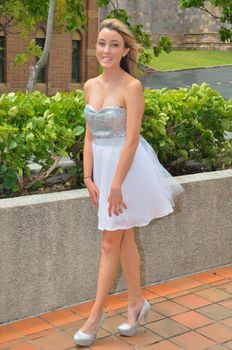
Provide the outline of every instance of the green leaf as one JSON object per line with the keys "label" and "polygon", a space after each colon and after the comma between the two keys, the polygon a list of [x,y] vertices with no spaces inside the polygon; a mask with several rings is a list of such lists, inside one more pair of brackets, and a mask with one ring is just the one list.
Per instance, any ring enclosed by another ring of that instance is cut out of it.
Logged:
{"label": "green leaf", "polygon": [[79,136],[83,133],[84,133],[85,130],[83,126],[76,126],[78,127],[74,128],[74,132],[75,136]]}
{"label": "green leaf", "polygon": [[12,106],[8,112],[8,115],[11,117],[15,117],[18,113],[18,107],[17,106],[13,106],[13,108]]}
{"label": "green leaf", "polygon": [[16,148],[17,146],[17,142],[13,141],[11,141],[8,147],[10,150]]}
{"label": "green leaf", "polygon": [[188,152],[184,149],[180,149],[179,152],[185,160],[188,160],[189,156],[188,158]]}

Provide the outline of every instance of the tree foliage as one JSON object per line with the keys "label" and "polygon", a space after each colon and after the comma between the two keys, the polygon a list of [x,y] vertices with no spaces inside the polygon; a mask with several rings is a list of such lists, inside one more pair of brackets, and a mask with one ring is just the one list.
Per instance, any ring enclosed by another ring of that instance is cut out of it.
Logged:
{"label": "tree foliage", "polygon": [[180,0],[180,6],[184,8],[190,8],[194,7],[206,12],[207,13],[217,20],[221,21],[221,27],[219,30],[219,35],[222,42],[232,42],[232,0],[210,0],[211,6],[212,4],[216,11],[218,9],[219,9],[220,15],[218,16],[215,11],[215,13],[211,12],[211,11],[207,6],[207,1],[208,3],[210,1],[201,0]]}
{"label": "tree foliage", "polygon": [[[28,32],[34,29],[37,23],[42,22],[46,23],[47,21],[50,0],[44,0],[40,2],[36,0],[0,0],[0,13],[2,17],[0,24],[0,31],[8,32],[13,26],[19,26],[22,34],[28,34]],[[56,0],[55,15],[55,28],[69,32],[74,30],[79,26],[86,30],[86,19],[85,10],[82,0]]]}

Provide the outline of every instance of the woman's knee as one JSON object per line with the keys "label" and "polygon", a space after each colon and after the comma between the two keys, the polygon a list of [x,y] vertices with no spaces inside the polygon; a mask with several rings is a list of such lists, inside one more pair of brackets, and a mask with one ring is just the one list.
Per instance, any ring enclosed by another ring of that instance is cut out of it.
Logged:
{"label": "woman's knee", "polygon": [[124,250],[128,251],[129,247],[133,244],[135,244],[134,235],[134,230],[132,229],[127,229],[129,230],[125,230],[122,241],[121,248],[122,252]]}
{"label": "woman's knee", "polygon": [[115,231],[105,231],[103,237],[102,244],[102,248],[105,253],[110,253],[115,250],[120,249],[120,247],[124,232],[123,230],[117,230],[117,232]]}

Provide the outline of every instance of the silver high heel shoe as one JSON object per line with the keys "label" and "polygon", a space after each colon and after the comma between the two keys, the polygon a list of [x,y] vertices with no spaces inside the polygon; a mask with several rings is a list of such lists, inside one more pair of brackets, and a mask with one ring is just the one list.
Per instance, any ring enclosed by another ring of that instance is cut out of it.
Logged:
{"label": "silver high heel shoe", "polygon": [[122,335],[128,336],[132,336],[136,334],[137,328],[142,317],[144,317],[144,320],[146,324],[147,320],[148,313],[151,307],[150,306],[149,302],[146,300],[145,299],[144,304],[140,313],[135,324],[133,325],[129,325],[126,323],[122,323],[118,328],[119,333]]}
{"label": "silver high heel shoe", "polygon": [[98,331],[102,324],[105,319],[105,312],[104,309],[101,318],[97,327],[97,329],[94,333],[90,334],[85,333],[81,331],[77,331],[73,336],[73,338],[74,342],[78,345],[84,346],[88,346],[93,343],[96,337]]}

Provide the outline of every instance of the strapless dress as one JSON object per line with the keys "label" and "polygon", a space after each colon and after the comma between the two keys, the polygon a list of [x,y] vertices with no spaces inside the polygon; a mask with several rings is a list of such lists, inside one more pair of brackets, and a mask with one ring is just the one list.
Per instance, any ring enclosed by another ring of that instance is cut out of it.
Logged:
{"label": "strapless dress", "polygon": [[122,206],[122,212],[117,216],[112,212],[111,218],[108,213],[108,199],[113,178],[120,156],[123,146],[126,140],[126,126],[127,110],[119,106],[106,106],[97,112],[90,104],[86,104],[84,111],[84,117],[91,131],[92,138],[93,162],[93,180],[99,190],[98,223],[98,228],[100,231],[107,230],[130,229],[128,228],[146,226],[153,219],[166,216],[174,212],[175,203],[174,198],[185,190],[177,179],[168,172],[160,162],[155,152],[151,146],[141,134],[139,141],[132,163],[123,183],[121,188],[123,199],[127,206],[127,210]]}

